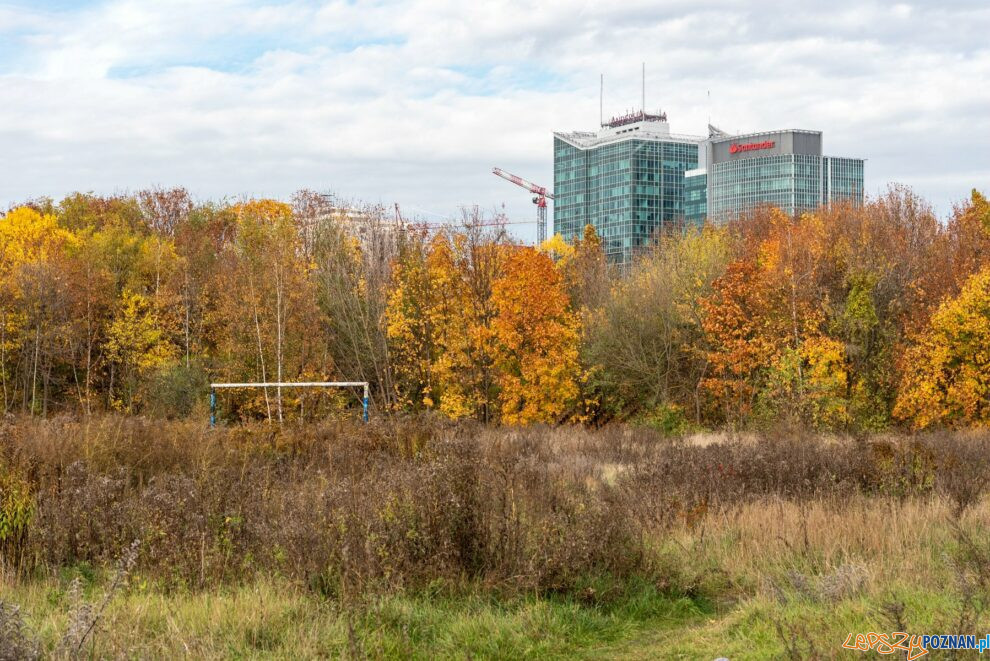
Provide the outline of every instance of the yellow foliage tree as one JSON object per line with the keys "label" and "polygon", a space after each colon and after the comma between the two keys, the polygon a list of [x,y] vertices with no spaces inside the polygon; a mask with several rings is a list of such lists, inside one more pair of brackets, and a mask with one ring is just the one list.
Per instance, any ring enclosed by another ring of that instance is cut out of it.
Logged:
{"label": "yellow foliage tree", "polygon": [[478,242],[468,234],[439,234],[427,243],[409,245],[395,264],[387,312],[387,330],[401,404],[410,409],[435,409],[452,418],[474,417],[517,424],[561,419],[578,395],[578,323],[570,305],[561,274],[548,256],[531,248],[513,249],[495,242]]}
{"label": "yellow foliage tree", "polygon": [[40,213],[30,207],[21,207],[8,212],[0,221],[0,383],[2,387],[4,412],[12,406],[16,390],[20,391],[23,408],[44,413],[47,407],[50,375],[69,320],[67,300],[68,279],[65,275],[65,258],[77,241],[72,233],[58,226],[55,216]]}
{"label": "yellow foliage tree", "polygon": [[848,390],[848,379],[847,362],[844,346],[841,342],[825,336],[814,336],[805,339],[801,348],[801,356],[805,366],[803,383],[805,407],[813,424],[820,428],[838,428],[846,425],[850,419],[849,403],[846,394]]}
{"label": "yellow foliage tree", "polygon": [[490,332],[484,311],[490,303],[472,289],[464,236],[439,233],[427,244],[419,244],[408,247],[395,265],[387,313],[387,329],[402,403],[409,408],[437,409],[453,419],[480,414],[486,403],[486,393],[479,375],[490,360]]}
{"label": "yellow foliage tree", "polygon": [[514,251],[507,260],[505,273],[495,284],[493,293],[498,315],[494,323],[497,353],[502,421],[509,424],[558,421],[577,398],[580,369],[578,361],[578,325],[576,316],[570,309],[562,278],[548,256],[529,248],[522,248]]}
{"label": "yellow foliage tree", "polygon": [[940,423],[949,426],[990,426],[990,266],[969,278],[958,296],[943,303],[932,317],[928,329],[904,355],[901,387],[893,412],[895,417],[907,421],[920,430]]}
{"label": "yellow foliage tree", "polygon": [[439,350],[438,341],[433,326],[436,303],[427,262],[427,252],[421,244],[414,244],[406,247],[393,266],[391,286],[386,311],[386,333],[396,379],[395,385],[398,404],[403,407],[415,409],[422,407],[429,409],[434,407],[434,387],[432,375],[432,366]]}
{"label": "yellow foliage tree", "polygon": [[541,243],[538,247],[539,251],[550,256],[555,262],[566,262],[574,257],[576,249],[575,245],[566,241],[560,234],[555,234]]}
{"label": "yellow foliage tree", "polygon": [[778,357],[768,373],[767,382],[759,396],[759,412],[768,420],[793,417],[817,429],[834,429],[846,427],[850,419],[850,408],[848,398],[848,376],[845,351],[842,343],[823,335],[813,335],[803,339],[798,349],[786,348]]}
{"label": "yellow foliage tree", "polygon": [[455,235],[452,241],[444,236],[436,236],[426,261],[429,282],[433,291],[429,299],[432,304],[428,309],[431,329],[436,333],[437,352],[432,367],[434,392],[428,400],[447,416],[457,419],[476,415],[484,403],[477,381],[473,377],[475,362],[484,355],[486,328],[473,313],[477,308],[467,281],[466,265],[463,260],[464,235]]}
{"label": "yellow foliage tree", "polygon": [[[233,380],[247,379],[278,383],[295,380],[319,380],[327,377],[332,371],[332,362],[326,350],[324,327],[320,322],[311,270],[313,265],[302,257],[301,240],[289,204],[267,199],[250,201],[235,206],[236,236],[229,246],[220,267],[217,346],[225,368],[223,377]],[[242,415],[263,415],[269,420],[283,420],[290,405],[294,408],[301,394],[286,392],[276,385],[273,400],[268,388],[245,395],[249,400],[241,399],[237,406]]]}
{"label": "yellow foliage tree", "polygon": [[105,348],[107,361],[111,367],[110,394],[111,405],[119,409],[130,411],[140,401],[136,386],[140,379],[152,371],[165,365],[176,356],[177,348],[165,337],[151,301],[141,294],[125,291],[121,303],[118,314],[108,328]]}

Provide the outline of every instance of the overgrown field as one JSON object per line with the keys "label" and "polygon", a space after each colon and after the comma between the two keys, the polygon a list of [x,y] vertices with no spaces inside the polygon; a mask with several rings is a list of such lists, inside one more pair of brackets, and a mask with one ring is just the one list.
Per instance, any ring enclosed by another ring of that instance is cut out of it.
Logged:
{"label": "overgrown field", "polygon": [[209,431],[200,423],[105,417],[81,420],[11,420],[0,429],[0,659],[41,655],[111,657],[411,657],[838,658],[848,633],[903,630],[918,634],[986,632],[990,591],[990,511],[984,497],[990,454],[990,433],[963,433],[853,439],[783,431],[758,436],[702,436],[671,440],[637,427],[493,429],[426,418],[284,427],[262,424]]}

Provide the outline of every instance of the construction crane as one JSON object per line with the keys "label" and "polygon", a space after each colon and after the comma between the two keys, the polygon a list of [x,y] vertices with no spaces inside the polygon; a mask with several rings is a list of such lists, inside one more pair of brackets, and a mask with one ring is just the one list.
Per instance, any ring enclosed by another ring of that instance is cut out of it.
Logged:
{"label": "construction crane", "polygon": [[554,195],[548,191],[545,187],[539,186],[510,173],[504,171],[498,167],[494,167],[492,172],[496,175],[526,189],[535,195],[532,199],[533,203],[537,206],[537,216],[538,244],[542,244],[546,240],[547,226],[547,199],[554,200]]}

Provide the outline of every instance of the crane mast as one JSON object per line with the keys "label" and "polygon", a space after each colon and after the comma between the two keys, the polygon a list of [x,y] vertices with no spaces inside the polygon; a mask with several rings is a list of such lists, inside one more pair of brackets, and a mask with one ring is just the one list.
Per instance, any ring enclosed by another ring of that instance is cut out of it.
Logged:
{"label": "crane mast", "polygon": [[538,238],[537,243],[541,244],[547,239],[547,199],[554,199],[554,195],[543,186],[539,186],[517,176],[507,172],[497,167],[493,167],[492,173],[527,190],[536,196],[531,199],[537,208],[537,226]]}

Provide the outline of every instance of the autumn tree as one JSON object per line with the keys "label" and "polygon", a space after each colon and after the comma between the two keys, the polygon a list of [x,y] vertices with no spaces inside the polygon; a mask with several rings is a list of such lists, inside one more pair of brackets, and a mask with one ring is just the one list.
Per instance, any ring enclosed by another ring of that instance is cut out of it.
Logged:
{"label": "autumn tree", "polygon": [[575,309],[587,311],[594,310],[600,307],[606,299],[609,291],[609,272],[601,239],[593,225],[587,224],[581,236],[574,239],[572,252],[559,264],[569,296]]}
{"label": "autumn tree", "polygon": [[5,412],[14,406],[19,392],[22,410],[43,414],[48,411],[54,375],[59,366],[58,360],[68,324],[68,280],[64,264],[76,241],[71,233],[59,227],[53,215],[43,215],[28,207],[13,209],[0,220],[0,378]]}
{"label": "autumn tree", "polygon": [[466,304],[465,309],[468,331],[465,343],[460,351],[451,354],[457,379],[457,387],[463,400],[473,401],[476,417],[484,422],[497,421],[499,408],[499,388],[496,361],[497,352],[494,325],[498,312],[494,299],[494,284],[504,275],[505,261],[509,251],[508,238],[503,227],[488,228],[481,215],[476,208],[464,211],[463,230],[455,240],[453,257],[457,270],[461,273],[466,290]]}
{"label": "autumn tree", "polygon": [[387,335],[387,310],[393,265],[407,239],[404,229],[386,220],[378,207],[363,207],[356,218],[345,217],[325,197],[302,190],[294,198],[294,208],[305,218],[303,235],[310,244],[308,251],[315,266],[313,274],[319,305],[328,334],[329,347],[335,365],[344,379],[369,381],[373,399],[386,410],[394,409],[396,391]]}
{"label": "autumn tree", "polygon": [[395,362],[396,382],[400,400],[409,408],[434,408],[453,418],[473,417],[482,421],[496,421],[500,413],[500,379],[497,363],[498,350],[494,327],[499,312],[493,297],[495,283],[502,277],[509,250],[502,228],[491,230],[476,209],[467,211],[460,230],[436,233],[431,240],[413,243],[401,252],[394,269],[393,287],[387,313],[390,350]]}
{"label": "autumn tree", "polygon": [[577,316],[571,311],[561,275],[547,256],[529,248],[519,248],[512,251],[505,264],[505,273],[494,283],[493,298],[497,313],[493,327],[496,346],[501,421],[508,424],[522,424],[560,421],[578,395],[577,380],[579,376]]}
{"label": "autumn tree", "polygon": [[[109,351],[110,329],[115,323],[126,323],[128,301],[133,294],[143,297],[151,308],[150,313],[164,342],[172,343],[180,327],[175,292],[170,286],[179,262],[171,239],[154,236],[142,216],[135,201],[122,198],[89,197],[73,200],[66,211],[64,201],[59,213],[66,214],[71,224],[88,223],[74,230],[79,243],[74,270],[82,278],[75,289],[81,297],[76,299],[75,307],[84,321],[77,326],[74,338],[74,362],[83,373],[88,409],[90,389],[95,385],[103,395],[105,405],[111,408],[130,407],[130,398],[120,398],[121,373],[128,373],[128,379],[144,378],[148,372],[136,372],[128,366],[129,359],[125,354]],[[135,392],[136,384],[128,384],[128,392]]]}
{"label": "autumn tree", "polygon": [[501,274],[504,248],[499,238],[490,239],[470,228],[465,232],[437,233],[429,242],[411,245],[404,251],[395,271],[394,287],[389,301],[388,332],[396,364],[397,384],[404,391],[399,397],[412,407],[434,408],[453,418],[476,417],[482,420],[494,420],[497,416],[498,385],[495,370],[495,344],[492,326],[497,312],[492,299],[493,285]]}
{"label": "autumn tree", "polygon": [[179,295],[180,328],[183,363],[186,369],[192,369],[194,359],[205,360],[214,355],[218,346],[223,345],[223,317],[218,314],[223,300],[223,283],[226,278],[221,268],[233,249],[232,245],[237,233],[237,216],[232,208],[211,203],[197,206],[175,227],[173,241],[179,259],[175,273],[175,289]]}
{"label": "autumn tree", "polygon": [[615,281],[608,293],[588,295],[592,300],[599,298],[599,304],[585,313],[582,359],[591,371],[588,386],[594,389],[606,416],[650,415],[665,410],[668,415],[690,416],[700,423],[702,394],[700,384],[705,376],[707,360],[701,348],[704,341],[701,324],[703,309],[700,300],[712,293],[713,281],[722,274],[729,256],[729,245],[726,234],[719,230],[708,229],[668,236],[651,252],[640,258],[625,276]]}
{"label": "autumn tree", "polygon": [[774,287],[759,266],[749,261],[738,260],[729,264],[724,275],[715,280],[712,293],[702,300],[703,316],[702,326],[706,335],[705,357],[709,368],[702,384],[709,396],[713,413],[727,422],[738,424],[746,420],[751,413],[770,367],[776,364],[789,338],[789,320],[776,312],[780,307],[780,292]]}
{"label": "autumn tree", "polygon": [[[407,242],[397,256],[392,269],[393,278],[386,309],[387,335],[395,378],[394,384],[396,405],[415,410],[422,408],[431,409],[438,404],[438,385],[434,381],[433,366],[442,350],[440,333],[435,324],[445,322],[439,303],[440,291],[433,286],[438,274],[431,273],[427,258],[432,253],[447,246],[428,246],[421,236],[418,240]],[[446,237],[438,235],[433,242],[444,241]]]}
{"label": "autumn tree", "polygon": [[986,268],[967,282],[958,296],[943,303],[932,317],[929,329],[920,336],[918,342],[908,350],[903,359],[903,380],[894,413],[897,418],[908,421],[916,428],[926,428],[936,424],[952,425],[990,425],[990,268]]}
{"label": "autumn tree", "polygon": [[137,293],[125,291],[117,314],[107,329],[106,360],[110,366],[109,397],[112,407],[129,412],[139,403],[138,390],[140,383],[155,370],[164,366],[175,357],[176,348],[166,337],[151,300]]}
{"label": "autumn tree", "polygon": [[104,347],[108,322],[112,317],[119,298],[112,276],[105,262],[105,246],[96,232],[90,227],[75,232],[75,245],[67,265],[70,292],[71,320],[66,335],[66,351],[64,355],[68,362],[73,375],[74,390],[81,410],[89,414],[99,404],[105,391],[101,372],[105,366]]}
{"label": "autumn tree", "polygon": [[757,415],[767,421],[788,417],[797,419],[810,426],[832,428],[845,426],[848,420],[846,355],[843,344],[828,336],[827,323],[830,295],[829,287],[837,269],[824,217],[819,213],[809,212],[792,218],[777,210],[771,210],[767,215],[769,232],[757,246],[756,262],[770,292],[771,308],[767,310],[768,318],[779,324],[786,317],[787,335],[780,338],[779,355],[769,368],[757,398]]}
{"label": "autumn tree", "polygon": [[[320,329],[309,264],[299,258],[299,240],[289,205],[271,200],[253,200],[234,207],[237,222],[236,235],[226,251],[220,266],[223,279],[220,285],[218,314],[222,320],[218,341],[218,351],[225,376],[280,382],[308,375],[324,377],[331,369]],[[273,402],[268,388],[263,388],[259,396],[244,403],[244,412],[260,410],[268,420],[285,418],[285,403],[281,387],[275,387]]]}

